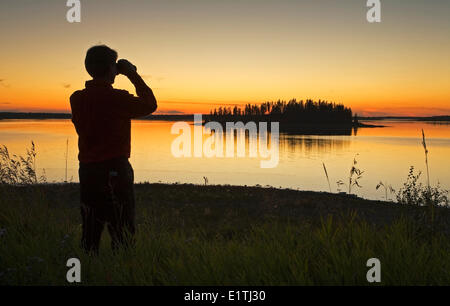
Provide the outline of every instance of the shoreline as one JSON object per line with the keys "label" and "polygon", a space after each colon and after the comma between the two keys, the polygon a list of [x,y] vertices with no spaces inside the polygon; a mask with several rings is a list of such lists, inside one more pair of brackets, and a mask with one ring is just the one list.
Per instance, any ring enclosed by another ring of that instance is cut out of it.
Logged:
{"label": "shoreline", "polygon": [[[254,216],[268,216],[284,218],[298,218],[311,221],[318,221],[322,218],[330,216],[339,217],[342,213],[352,211],[357,214],[360,219],[374,225],[380,226],[387,225],[400,217],[410,217],[414,218],[426,212],[427,207],[422,206],[402,205],[392,201],[365,199],[355,194],[339,193],[331,193],[323,191],[310,191],[268,186],[211,185],[206,185],[183,183],[135,183],[134,187],[138,204],[145,206],[145,194],[151,202],[156,202],[163,206],[167,205],[175,207],[188,207],[193,210],[212,209],[226,210],[227,208],[243,210]],[[44,183],[42,184],[19,186],[0,185],[0,191],[5,191],[24,194],[37,189],[45,194],[54,195],[54,199],[59,200],[72,206],[78,206],[79,192],[79,183]],[[445,218],[445,231],[450,234],[450,207],[435,207]]]}

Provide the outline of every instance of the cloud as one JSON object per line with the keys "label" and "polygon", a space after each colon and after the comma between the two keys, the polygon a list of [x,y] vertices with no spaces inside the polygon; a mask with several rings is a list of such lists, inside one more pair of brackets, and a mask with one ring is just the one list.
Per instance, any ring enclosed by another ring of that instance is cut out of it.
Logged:
{"label": "cloud", "polygon": [[2,85],[4,87],[9,88],[10,86],[10,85],[5,83],[5,80],[7,79],[0,79],[0,85]]}
{"label": "cloud", "polygon": [[144,75],[146,74],[140,76],[145,80],[153,80],[157,82],[161,82],[166,79],[165,77],[161,77],[161,76],[156,77],[151,75]]}
{"label": "cloud", "polygon": [[358,114],[358,116],[368,117],[389,116],[410,116],[417,117],[415,116],[422,117],[430,116],[449,115],[450,113],[450,108],[423,107],[418,107],[412,106],[410,107],[386,107],[381,109],[377,108],[359,108],[353,110],[353,112]]}
{"label": "cloud", "polygon": [[0,105],[9,105],[13,103],[10,102],[0,102]]}
{"label": "cloud", "polygon": [[64,83],[61,85],[65,88],[70,88],[71,86],[71,84],[65,83]]}
{"label": "cloud", "polygon": [[184,114],[184,112],[176,110],[168,110],[170,111],[166,111],[166,113],[171,114]]}
{"label": "cloud", "polygon": [[172,115],[181,114],[185,114],[184,112],[176,110],[159,110],[155,113],[158,114],[165,114]]}

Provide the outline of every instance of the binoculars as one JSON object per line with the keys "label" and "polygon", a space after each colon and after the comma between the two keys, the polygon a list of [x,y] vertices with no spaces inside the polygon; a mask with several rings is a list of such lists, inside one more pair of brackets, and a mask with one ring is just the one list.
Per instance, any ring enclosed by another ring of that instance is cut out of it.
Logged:
{"label": "binoculars", "polygon": [[117,69],[117,73],[120,74],[124,74],[124,71],[126,71],[126,66],[129,65],[133,66],[135,71],[137,71],[137,70],[136,66],[133,65],[126,60],[122,59],[120,59],[117,63],[116,65]]}

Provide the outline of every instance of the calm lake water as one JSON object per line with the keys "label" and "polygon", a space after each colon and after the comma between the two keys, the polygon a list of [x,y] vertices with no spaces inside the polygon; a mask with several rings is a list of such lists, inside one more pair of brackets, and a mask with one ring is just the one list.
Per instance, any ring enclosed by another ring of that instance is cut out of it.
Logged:
{"label": "calm lake water", "polygon": [[[373,199],[384,199],[384,191],[374,189],[381,180],[396,189],[400,188],[406,179],[410,165],[426,174],[424,152],[421,142],[421,128],[425,131],[429,153],[429,159],[431,182],[435,186],[439,181],[444,188],[450,189],[450,125],[409,121],[377,121],[372,124],[382,124],[388,126],[383,128],[363,128],[358,130],[356,135],[344,136],[280,135],[279,152],[279,163],[277,167],[266,169],[260,168],[261,158],[250,158],[247,153],[245,158],[175,158],[171,152],[172,141],[178,136],[170,133],[173,122],[151,121],[132,121],[132,155],[130,160],[135,170],[136,182],[147,182],[188,183],[203,184],[206,176],[210,184],[255,185],[281,187],[303,190],[330,191],[322,163],[326,165],[330,179],[332,191],[337,192],[337,180],[347,181],[353,159],[357,154],[358,167],[364,172],[360,183],[362,188],[354,187],[351,191],[363,197]],[[68,139],[68,157],[67,180],[78,182],[77,135],[70,120],[0,120],[0,144],[7,146],[11,153],[23,155],[33,140],[38,150],[37,165],[40,174],[44,168],[48,182],[60,182],[65,180],[66,162],[66,143]],[[421,182],[425,182],[424,174]]]}

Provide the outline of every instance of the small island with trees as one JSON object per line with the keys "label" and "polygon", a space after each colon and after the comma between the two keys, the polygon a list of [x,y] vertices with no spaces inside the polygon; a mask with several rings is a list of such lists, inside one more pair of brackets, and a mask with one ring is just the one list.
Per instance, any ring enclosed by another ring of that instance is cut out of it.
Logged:
{"label": "small island with trees", "polygon": [[242,108],[237,106],[232,107],[221,107],[212,110],[206,118],[205,122],[215,121],[220,123],[241,121],[245,123],[250,121],[257,122],[280,122],[280,132],[297,133],[301,134],[305,133],[312,134],[351,135],[352,131],[360,127],[379,127],[372,125],[364,124],[359,122],[357,114],[353,114],[351,108],[347,107],[342,104],[338,104],[321,100],[315,101],[309,99],[305,101],[293,99],[287,102],[279,100],[275,102],[267,102],[259,104],[247,104]]}

